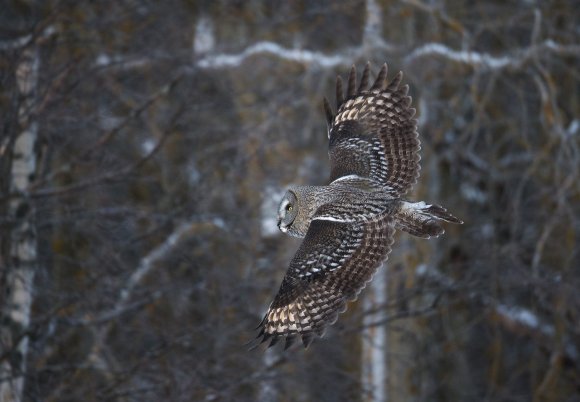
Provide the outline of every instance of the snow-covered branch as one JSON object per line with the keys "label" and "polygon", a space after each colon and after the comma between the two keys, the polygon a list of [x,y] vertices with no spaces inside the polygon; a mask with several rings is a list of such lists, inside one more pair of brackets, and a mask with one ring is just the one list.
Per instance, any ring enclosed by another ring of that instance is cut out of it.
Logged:
{"label": "snow-covered branch", "polygon": [[575,56],[580,57],[580,45],[566,45],[560,44],[552,40],[546,40],[543,42],[517,51],[510,55],[498,56],[494,56],[486,53],[468,50],[458,51],[440,43],[432,43],[426,44],[416,49],[404,59],[405,64],[410,64],[424,57],[433,56],[440,56],[455,62],[469,65],[480,68],[498,70],[509,68],[519,68],[526,62],[535,56],[550,53],[566,56]]}
{"label": "snow-covered branch", "polygon": [[17,49],[23,47],[28,44],[31,43],[33,36],[32,34],[28,34],[26,35],[12,39],[0,41],[0,51]]}
{"label": "snow-covered branch", "polygon": [[225,225],[222,219],[217,217],[206,222],[202,221],[198,218],[180,224],[167,238],[144,257],[139,265],[129,278],[125,286],[121,291],[116,306],[117,309],[121,308],[131,296],[136,286],[157,266],[156,264],[176,249],[183,240],[189,238],[191,234],[197,230],[204,223],[209,225],[218,229],[224,229]]}
{"label": "snow-covered branch", "polygon": [[551,336],[554,334],[555,330],[553,326],[545,323],[542,323],[538,316],[529,310],[521,307],[511,306],[503,304],[497,304],[494,308],[494,313],[498,318],[502,320],[511,327],[522,327],[525,329],[538,331],[544,335]]}
{"label": "snow-covered branch", "polygon": [[325,68],[329,68],[341,65],[348,65],[352,63],[354,54],[351,52],[347,52],[340,54],[330,54],[330,55],[315,51],[300,49],[293,49],[284,47],[276,43],[268,41],[262,41],[250,46],[241,52],[234,54],[221,54],[209,55],[196,62],[197,66],[204,68],[214,68],[235,67],[240,65],[249,58],[258,54],[269,54],[285,60],[294,61],[306,64],[315,64]]}
{"label": "snow-covered branch", "polygon": [[4,51],[13,50],[25,47],[34,43],[37,45],[42,43],[42,41],[48,38],[52,35],[56,33],[56,28],[52,25],[47,25],[43,30],[32,33],[30,33],[17,37],[10,39],[5,39],[0,41],[0,51]]}
{"label": "snow-covered branch", "polygon": [[[502,327],[508,330],[523,333],[529,336],[551,341],[552,342],[557,338],[555,325],[548,323],[531,310],[520,306],[508,305],[497,301],[484,294],[470,289],[468,290],[470,299],[479,301],[486,309],[490,317],[500,323]],[[457,291],[461,291],[462,288],[453,279],[442,273],[433,266],[420,265],[416,271],[417,275],[446,289]],[[566,342],[564,346],[565,355],[572,360],[578,362],[580,358],[580,351],[572,342]]]}

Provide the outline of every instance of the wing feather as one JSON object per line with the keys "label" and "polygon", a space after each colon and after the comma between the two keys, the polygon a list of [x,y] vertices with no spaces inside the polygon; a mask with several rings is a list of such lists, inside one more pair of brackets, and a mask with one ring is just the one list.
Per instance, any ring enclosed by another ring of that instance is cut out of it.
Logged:
{"label": "wing feather", "polygon": [[375,82],[371,88],[370,91],[379,91],[383,90],[385,86],[385,82],[387,75],[388,68],[386,63],[384,63]]}
{"label": "wing feather", "polygon": [[361,82],[359,87],[358,90],[359,93],[366,90],[368,86],[368,82],[370,73],[370,62],[367,62],[363,71],[363,73],[361,78]]}
{"label": "wing feather", "polygon": [[349,79],[349,93],[346,99],[342,99],[342,85],[336,116],[326,108],[327,120],[331,121],[329,132],[329,154],[331,165],[331,182],[343,176],[354,175],[372,179],[381,185],[394,196],[400,197],[410,190],[419,177],[420,143],[418,135],[414,109],[410,107],[412,100],[407,94],[409,89],[408,85],[399,86],[403,76],[401,71],[387,84],[387,64],[383,65],[371,89],[367,90],[369,71],[369,63],[365,67],[358,92],[350,94],[357,82],[352,70]]}
{"label": "wing feather", "polygon": [[348,82],[348,91],[347,93],[349,97],[355,96],[356,92],[356,69],[355,65],[353,65],[350,71]]}
{"label": "wing feather", "polygon": [[342,78],[339,76],[337,76],[336,85],[336,96],[337,110],[340,106],[344,101],[343,86]]}
{"label": "wing feather", "polygon": [[270,340],[270,345],[277,343],[281,338],[286,338],[286,343],[300,335],[305,347],[309,345],[315,335],[322,336],[327,326],[335,322],[339,313],[345,312],[347,301],[355,299],[366,284],[372,277],[382,262],[386,260],[391,248],[394,230],[393,222],[388,216],[379,219],[363,222],[348,223],[313,220],[303,242],[290,264],[279,291],[259,327],[261,330],[258,336],[262,342]]}
{"label": "wing feather", "polygon": [[333,111],[327,98],[325,96],[323,99],[323,103],[328,127],[330,131],[330,127],[331,128],[334,115]]}

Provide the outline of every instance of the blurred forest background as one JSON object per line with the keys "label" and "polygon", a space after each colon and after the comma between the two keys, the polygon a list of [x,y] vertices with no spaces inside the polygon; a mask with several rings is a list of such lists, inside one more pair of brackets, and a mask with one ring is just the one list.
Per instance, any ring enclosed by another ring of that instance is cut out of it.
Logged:
{"label": "blurred forest background", "polygon": [[[0,401],[18,401],[580,401],[580,4],[576,1],[503,0],[487,1],[433,0],[299,1],[1,0],[0,17]],[[328,178],[327,143],[321,96],[334,100],[335,76],[369,60],[376,70],[388,61],[391,76],[403,69],[418,115],[422,144],[422,176],[411,198],[443,204],[466,223],[429,242],[399,233],[391,257],[371,285],[328,332],[307,349],[246,350],[299,242],[277,232],[274,219],[279,198],[288,184],[324,184]]]}

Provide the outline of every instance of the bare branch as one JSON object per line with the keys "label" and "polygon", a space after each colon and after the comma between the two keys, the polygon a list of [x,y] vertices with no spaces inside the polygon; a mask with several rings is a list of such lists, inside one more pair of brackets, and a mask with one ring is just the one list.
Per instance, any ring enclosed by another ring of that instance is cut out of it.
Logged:
{"label": "bare branch", "polygon": [[[116,309],[120,308],[131,296],[134,289],[154,268],[158,262],[165,258],[179,246],[180,242],[192,235],[196,231],[200,224],[199,217],[180,224],[166,239],[142,259],[140,264],[129,278],[125,286],[121,291],[116,305]],[[213,219],[210,225],[223,230],[223,223],[218,219]]]}

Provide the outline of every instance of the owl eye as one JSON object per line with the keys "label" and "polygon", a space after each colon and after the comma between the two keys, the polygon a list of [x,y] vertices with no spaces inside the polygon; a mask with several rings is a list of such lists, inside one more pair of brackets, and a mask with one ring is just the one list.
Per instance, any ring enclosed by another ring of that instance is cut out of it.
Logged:
{"label": "owl eye", "polygon": [[291,204],[288,204],[286,207],[286,211],[290,211],[288,212],[292,211],[293,207]]}

